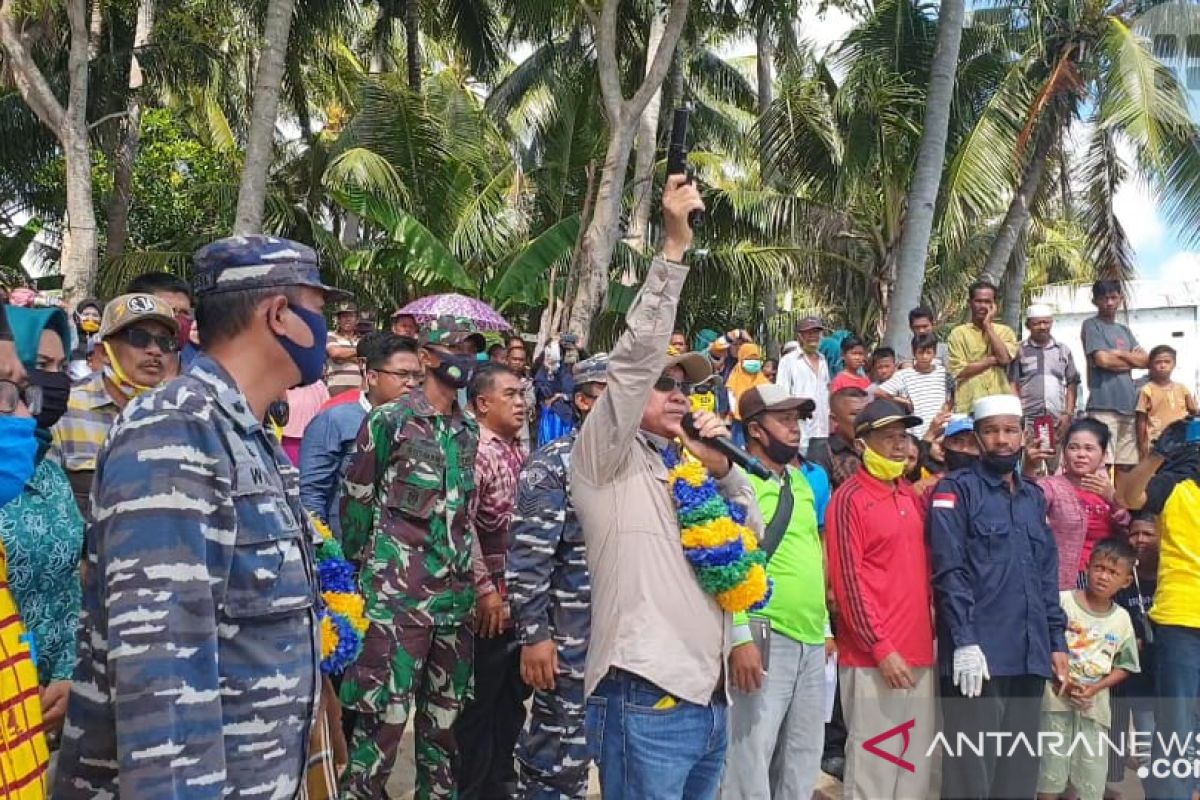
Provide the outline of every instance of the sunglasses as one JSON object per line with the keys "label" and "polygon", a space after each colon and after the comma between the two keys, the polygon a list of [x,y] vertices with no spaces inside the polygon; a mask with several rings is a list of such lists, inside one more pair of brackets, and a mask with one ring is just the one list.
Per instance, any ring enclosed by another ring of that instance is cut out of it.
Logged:
{"label": "sunglasses", "polygon": [[39,414],[42,409],[42,390],[40,386],[30,384],[22,387],[8,380],[0,380],[0,415],[13,415],[23,403],[30,415],[35,416]]}
{"label": "sunglasses", "polygon": [[690,397],[694,389],[694,384],[685,380],[678,380],[667,375],[661,375],[654,384],[654,390],[665,393],[671,393],[678,391],[686,397]]}
{"label": "sunglasses", "polygon": [[142,350],[149,349],[152,343],[165,353],[176,353],[179,349],[178,339],[174,336],[153,334],[141,328],[127,328],[117,335],[133,347]]}

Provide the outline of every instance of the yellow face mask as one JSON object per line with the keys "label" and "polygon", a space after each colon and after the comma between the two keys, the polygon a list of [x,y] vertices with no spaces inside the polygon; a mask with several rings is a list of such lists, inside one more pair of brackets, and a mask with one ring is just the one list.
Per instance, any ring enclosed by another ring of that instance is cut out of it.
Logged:
{"label": "yellow face mask", "polygon": [[100,328],[100,323],[97,321],[89,319],[85,319],[80,322],[80,327],[84,332],[89,334],[96,333]]}
{"label": "yellow face mask", "polygon": [[126,375],[109,343],[105,341],[101,343],[104,348],[108,358],[108,363],[104,369],[104,373],[117,387],[122,393],[129,397],[135,397],[155,387],[139,384],[133,381]]}
{"label": "yellow face mask", "polygon": [[868,446],[864,446],[863,458],[864,466],[870,475],[880,480],[889,481],[897,480],[904,474],[905,466],[905,461],[895,461],[886,458],[875,451]]}

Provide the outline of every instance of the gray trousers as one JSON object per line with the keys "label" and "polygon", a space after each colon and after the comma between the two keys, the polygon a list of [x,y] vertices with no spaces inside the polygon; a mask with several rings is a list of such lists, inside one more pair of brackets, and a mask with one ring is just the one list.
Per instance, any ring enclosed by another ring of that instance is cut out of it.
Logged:
{"label": "gray trousers", "polygon": [[[921,800],[927,797],[936,767],[935,757],[926,758],[936,727],[936,668],[909,668],[917,685],[912,690],[898,690],[888,687],[879,669],[839,667],[841,696],[848,732],[843,799],[849,800]],[[863,744],[909,722],[908,735],[897,733],[877,742],[876,748],[911,764],[912,772],[867,750]]]}
{"label": "gray trousers", "polygon": [[759,692],[747,694],[734,689],[730,713],[730,737],[721,789],[721,800],[788,800],[792,798],[811,798],[818,778],[823,747],[825,699],[824,646],[799,643],[777,632],[772,632],[770,648],[769,667]]}

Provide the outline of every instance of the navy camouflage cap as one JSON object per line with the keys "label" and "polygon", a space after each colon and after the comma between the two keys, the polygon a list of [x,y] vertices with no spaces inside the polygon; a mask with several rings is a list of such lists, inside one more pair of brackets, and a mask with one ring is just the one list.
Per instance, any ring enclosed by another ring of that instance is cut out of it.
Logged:
{"label": "navy camouflage cap", "polygon": [[460,344],[480,335],[469,318],[443,315],[423,326],[419,334],[418,339],[420,345],[435,345],[452,346]]}
{"label": "navy camouflage cap", "polygon": [[609,356],[604,352],[595,354],[584,360],[577,362],[573,368],[572,373],[576,387],[589,383],[607,383],[607,375]]}
{"label": "navy camouflage cap", "polygon": [[226,292],[288,286],[307,286],[324,291],[328,300],[337,300],[349,297],[349,293],[324,284],[320,277],[316,252],[310,247],[287,239],[257,234],[224,238],[211,243],[197,251],[193,258],[194,266],[193,289],[197,296]]}

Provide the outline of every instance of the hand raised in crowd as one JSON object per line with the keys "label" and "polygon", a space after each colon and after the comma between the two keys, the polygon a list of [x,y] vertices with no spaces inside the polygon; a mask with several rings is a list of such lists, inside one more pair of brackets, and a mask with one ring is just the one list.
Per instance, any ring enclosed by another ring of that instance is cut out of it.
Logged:
{"label": "hand raised in crowd", "polygon": [[43,723],[47,730],[57,730],[61,728],[66,714],[71,686],[71,680],[58,680],[50,683],[41,690],[41,702],[43,710]]}
{"label": "hand raised in crowd", "polygon": [[758,646],[753,642],[748,642],[734,647],[729,657],[730,678],[734,686],[739,690],[746,693],[756,692],[761,688],[765,672],[762,665],[762,661]]}
{"label": "hand raised in crowd", "polygon": [[825,648],[825,659],[828,663],[829,660],[837,655],[838,651],[836,639],[832,637],[827,637],[825,640],[824,650]]}
{"label": "hand raised in crowd", "polygon": [[483,638],[492,638],[499,635],[504,629],[507,616],[506,605],[498,592],[492,592],[478,597],[476,613],[476,633]]}
{"label": "hand raised in crowd", "polygon": [[1043,448],[1041,440],[1031,432],[1026,439],[1023,472],[1027,475],[1036,475],[1041,473],[1043,465],[1055,457],[1057,451],[1053,448]]}
{"label": "hand raised in crowd", "polygon": [[555,687],[556,676],[558,669],[558,656],[557,647],[553,640],[549,639],[540,642],[522,647],[520,658],[520,674],[523,682],[535,689],[543,691],[553,691]]}
{"label": "hand raised in crowd", "polygon": [[951,408],[942,408],[936,415],[930,423],[923,438],[930,442],[934,442],[940,438],[946,427],[952,414]]}
{"label": "hand raised in crowd", "polygon": [[1110,504],[1114,503],[1116,499],[1115,487],[1109,479],[1107,475],[1098,473],[1085,475],[1080,480],[1080,487],[1102,497]]}
{"label": "hand raised in crowd", "polygon": [[703,465],[717,479],[723,478],[731,469],[730,461],[726,456],[705,442],[705,440],[730,436],[729,429],[717,415],[711,412],[701,411],[693,414],[693,421],[699,436],[694,438],[681,431],[681,438],[685,446]]}
{"label": "hand raised in crowd", "polygon": [[705,208],[697,185],[685,175],[668,175],[663,191],[662,204],[665,233],[665,240],[662,253],[667,260],[681,262],[686,251],[691,245],[693,238],[693,232],[688,220],[689,214],[693,211],[701,211]]}
{"label": "hand raised in crowd", "polygon": [[910,689],[915,688],[916,682],[908,665],[901,655],[897,652],[893,652],[879,662],[879,669],[887,685],[893,689]]}

